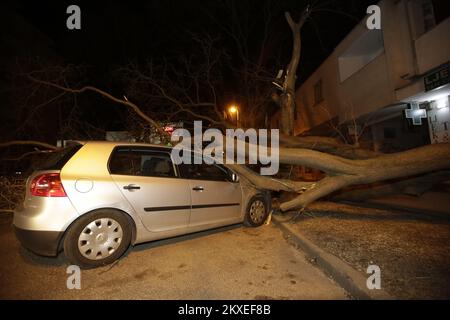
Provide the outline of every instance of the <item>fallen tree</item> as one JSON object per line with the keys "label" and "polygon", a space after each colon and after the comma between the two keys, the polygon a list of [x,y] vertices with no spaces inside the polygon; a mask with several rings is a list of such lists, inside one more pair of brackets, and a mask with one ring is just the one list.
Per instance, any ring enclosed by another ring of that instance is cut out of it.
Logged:
{"label": "fallen tree", "polygon": [[[299,194],[293,199],[280,204],[281,211],[301,209],[316,200],[334,193],[342,189],[357,185],[365,185],[400,178],[408,178],[419,175],[426,175],[416,179],[415,183],[427,180],[429,187],[438,181],[447,180],[449,176],[448,171],[450,167],[450,144],[433,144],[414,149],[392,154],[379,154],[344,145],[332,139],[320,137],[284,137],[281,141],[282,145],[279,149],[279,164],[298,165],[319,169],[327,175],[317,182],[307,182],[279,179],[267,176],[262,176],[242,165],[228,164],[226,165],[256,187],[263,190],[292,192]],[[52,149],[57,149],[50,145],[36,141],[12,141],[0,143],[0,147],[5,147],[17,144],[27,144]],[[246,144],[245,155],[257,158],[257,148],[250,148],[249,144]],[[137,105],[124,99],[122,105],[130,107],[134,110],[139,109]],[[96,88],[92,91],[98,92],[106,97],[112,97],[116,103],[119,99]],[[406,187],[409,182],[396,182]],[[60,90],[75,90],[59,86]],[[391,191],[402,190],[391,186]],[[84,92],[84,88],[75,91]],[[345,192],[340,197],[345,199]],[[270,150],[265,151],[270,155]],[[151,124],[156,123],[152,119]],[[385,188],[385,194],[389,190]],[[148,116],[143,117],[146,121]],[[306,149],[309,145],[311,149]],[[329,153],[324,152],[326,149]]]}
{"label": "fallen tree", "polygon": [[[244,167],[237,165],[230,165],[231,168],[246,178],[254,185],[259,188],[275,191],[285,191],[298,193],[297,197],[280,205],[280,210],[285,211],[303,208],[312,202],[346,188],[358,185],[365,185],[368,190],[353,190],[344,192],[336,198],[343,199],[360,199],[396,193],[413,193],[414,188],[420,194],[438,183],[449,179],[450,158],[450,143],[429,145],[393,154],[377,154],[375,158],[363,159],[350,159],[313,150],[305,149],[280,147],[279,152],[279,162],[283,164],[300,165],[318,169],[326,173],[325,177],[315,182],[306,182],[277,179],[260,175]],[[402,178],[406,181],[401,180],[372,189],[370,184]],[[247,153],[251,152],[251,148],[247,148]]]}

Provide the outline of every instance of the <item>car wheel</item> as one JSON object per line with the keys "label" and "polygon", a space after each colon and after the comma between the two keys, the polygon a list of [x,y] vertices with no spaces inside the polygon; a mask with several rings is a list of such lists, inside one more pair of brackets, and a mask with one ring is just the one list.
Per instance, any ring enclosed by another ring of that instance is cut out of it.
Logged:
{"label": "car wheel", "polygon": [[266,200],[263,195],[254,195],[248,203],[244,220],[244,225],[254,227],[261,226],[265,222],[269,213],[269,208]]}
{"label": "car wheel", "polygon": [[89,213],[76,220],[70,227],[66,234],[64,241],[64,251],[66,256],[72,263],[84,268],[91,268],[110,264],[120,257],[126,251],[130,244],[132,229],[130,221],[125,215],[117,211],[104,209]]}

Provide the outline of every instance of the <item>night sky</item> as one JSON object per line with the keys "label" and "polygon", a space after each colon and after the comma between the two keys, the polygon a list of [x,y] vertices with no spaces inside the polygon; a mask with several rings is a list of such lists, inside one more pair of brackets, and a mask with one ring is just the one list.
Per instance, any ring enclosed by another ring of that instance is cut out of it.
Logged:
{"label": "night sky", "polygon": [[[11,81],[10,67],[20,59],[37,56],[43,61],[88,66],[83,83],[97,86],[119,96],[124,95],[123,83],[117,82],[110,71],[129,62],[160,61],[175,61],[179,56],[194,53],[197,45],[192,38],[192,33],[217,39],[219,47],[226,51],[234,68],[239,69],[242,60],[234,39],[224,30],[231,25],[238,25],[245,34],[249,60],[264,64],[275,76],[277,70],[286,66],[289,61],[291,53],[292,35],[284,17],[284,11],[290,11],[294,17],[298,16],[307,3],[313,2],[317,9],[302,30],[302,53],[297,85],[307,78],[333,50],[340,41],[365,15],[367,6],[375,2],[364,0],[335,0],[313,1],[292,0],[272,1],[222,1],[218,0],[204,1],[193,0],[186,1],[12,1],[2,2],[1,24],[2,40],[1,67],[6,69],[1,80],[3,104],[2,117],[6,119],[10,108],[14,108],[14,98],[9,96]],[[86,107],[81,118],[96,126],[101,125],[107,130],[123,130],[121,119],[123,108],[115,106],[111,107],[111,103],[98,97],[84,96]],[[72,3],[81,7],[81,30],[67,30],[66,25],[66,7]],[[235,75],[230,74],[230,70],[223,70],[226,93],[232,95],[236,87]],[[15,118],[11,115],[9,125],[2,134],[9,134]],[[266,22],[268,31],[265,46],[261,46]],[[49,41],[34,38],[35,31],[43,34]],[[105,123],[96,123],[98,119],[110,119]]]}
{"label": "night sky", "polygon": [[[250,26],[249,45],[255,58],[260,54],[259,44],[263,31],[265,21],[264,12],[267,1],[250,0],[242,1],[222,1],[218,0],[206,1],[191,0],[187,1],[168,0],[166,1],[12,1],[11,9],[18,13],[53,40],[56,52],[69,61],[76,63],[81,62],[103,67],[118,63],[125,63],[131,60],[174,56],[190,50],[194,44],[190,38],[189,33],[205,33],[221,38],[224,44],[233,52],[232,41],[219,25],[229,25],[231,17],[230,7],[235,7],[238,15],[237,19]],[[299,14],[307,3],[315,3],[320,9],[305,26],[302,33],[303,37],[302,66],[299,71],[299,76],[303,79],[315,69],[360,19],[364,16],[367,6],[375,2],[366,0],[326,0],[322,1],[283,0],[270,2],[272,14],[269,32],[270,44],[266,56],[270,56],[282,51],[282,56],[288,63],[291,43],[291,34],[283,15],[283,11],[290,11],[294,15]],[[70,31],[65,26],[67,16],[66,9],[69,4],[78,4],[82,12],[82,30]]]}

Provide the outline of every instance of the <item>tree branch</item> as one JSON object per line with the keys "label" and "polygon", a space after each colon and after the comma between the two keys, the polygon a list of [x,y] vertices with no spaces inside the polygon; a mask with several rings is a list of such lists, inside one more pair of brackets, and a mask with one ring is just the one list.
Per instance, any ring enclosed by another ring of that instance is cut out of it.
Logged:
{"label": "tree branch", "polygon": [[75,93],[82,93],[88,91],[96,92],[102,96],[111,100],[119,104],[126,106],[130,108],[143,119],[155,127],[162,135],[168,137],[167,133],[163,130],[159,124],[143,112],[141,110],[137,105],[131,102],[127,99],[120,99],[102,90],[92,86],[85,86],[79,89],[73,89],[69,88],[50,82],[34,78],[33,76],[29,75],[28,76],[31,80],[37,83],[57,88],[66,92]]}
{"label": "tree branch", "polygon": [[0,144],[0,148],[10,147],[11,146],[16,145],[20,145],[37,146],[45,148],[55,150],[59,148],[55,146],[44,142],[31,140],[12,140],[14,141],[1,142]]}

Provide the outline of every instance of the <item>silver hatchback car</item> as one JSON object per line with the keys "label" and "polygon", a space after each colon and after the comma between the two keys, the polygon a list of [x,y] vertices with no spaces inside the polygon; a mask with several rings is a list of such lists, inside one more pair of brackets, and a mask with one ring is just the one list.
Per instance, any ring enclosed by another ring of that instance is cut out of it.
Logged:
{"label": "silver hatchback car", "polygon": [[41,170],[35,172],[28,178],[26,194],[23,204],[15,210],[13,223],[16,235],[24,247],[40,255],[55,256],[62,250],[72,263],[86,268],[109,264],[122,256],[130,245],[151,241],[242,222],[248,226],[258,226],[264,223],[270,211],[270,195],[241,182],[236,173],[221,165],[193,164],[174,165],[171,156],[171,148],[146,144],[92,141],[71,146],[55,153]]}

